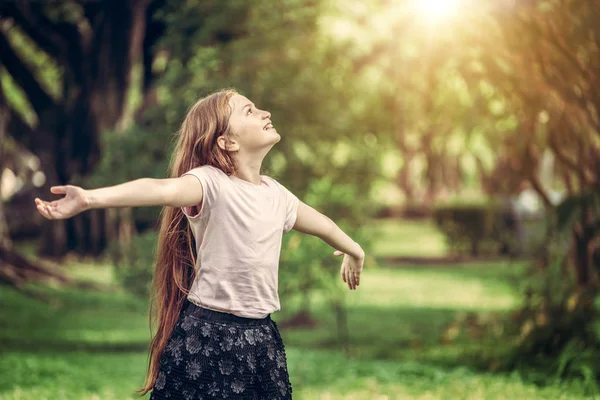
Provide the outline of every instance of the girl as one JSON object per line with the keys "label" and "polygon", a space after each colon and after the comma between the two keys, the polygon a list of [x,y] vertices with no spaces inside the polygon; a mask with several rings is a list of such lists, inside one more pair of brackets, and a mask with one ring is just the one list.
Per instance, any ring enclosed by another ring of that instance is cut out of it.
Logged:
{"label": "girl", "polygon": [[291,399],[292,389],[289,379],[284,345],[277,326],[269,315],[280,309],[278,293],[278,264],[283,234],[292,229],[318,237],[336,249],[334,255],[344,255],[341,267],[341,277],[352,291],[358,286],[365,256],[364,251],[330,219],[304,203],[274,179],[260,173],[263,158],[280,139],[267,111],[260,110],[245,97],[232,90],[223,90],[201,99],[189,111],[181,127],[176,148],[170,164],[170,179],[143,178],[110,187],[88,190],[72,185],[52,187],[50,192],[66,196],[51,202],[35,199],[38,211],[48,219],[68,218],[91,208],[163,205],[150,310],[151,320],[158,321],[158,329],[151,342],[148,372],[141,395],[152,390],[151,399]]}

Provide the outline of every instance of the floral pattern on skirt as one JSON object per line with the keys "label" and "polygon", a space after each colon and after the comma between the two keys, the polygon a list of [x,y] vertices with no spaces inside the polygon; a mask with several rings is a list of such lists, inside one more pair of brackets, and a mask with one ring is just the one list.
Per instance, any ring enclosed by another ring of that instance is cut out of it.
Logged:
{"label": "floral pattern on skirt", "polygon": [[205,399],[257,399],[264,400],[292,399],[292,390],[287,368],[287,360],[283,342],[276,324],[270,317],[260,320],[251,320],[250,324],[229,321],[213,320],[208,317],[194,315],[194,310],[203,310],[193,305],[182,312],[160,360],[159,372],[149,400],[170,399],[200,400]]}

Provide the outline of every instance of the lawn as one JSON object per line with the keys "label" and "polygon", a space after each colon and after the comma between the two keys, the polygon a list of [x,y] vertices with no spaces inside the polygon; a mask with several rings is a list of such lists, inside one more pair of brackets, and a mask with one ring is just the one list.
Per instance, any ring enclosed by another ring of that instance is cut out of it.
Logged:
{"label": "lawn", "polygon": [[397,220],[385,219],[377,219],[368,227],[373,236],[379,238],[373,242],[373,253],[380,257],[442,257],[448,255],[448,248],[444,240],[444,236],[437,228],[432,220],[407,220],[399,222]]}
{"label": "lawn", "polygon": [[[501,344],[461,339],[448,343],[440,341],[440,331],[454,319],[467,313],[485,314],[506,312],[517,303],[510,279],[522,266],[496,262],[447,266],[406,266],[386,265],[365,270],[358,291],[347,291],[350,338],[350,358],[339,349],[334,319],[322,298],[314,296],[313,309],[319,324],[315,329],[283,330],[295,399],[421,399],[586,399],[584,383],[576,381],[540,387],[526,381],[517,374],[493,374],[474,369],[468,359],[472,351],[499,349]],[[41,303],[5,287],[0,287],[0,399],[134,399],[133,391],[142,383],[145,371],[148,332],[145,302],[117,290],[108,292],[52,288],[41,289],[48,298]],[[70,263],[69,274],[110,285],[113,279],[110,266],[85,263]],[[282,304],[283,310],[273,316],[278,322],[287,318],[295,307],[296,300],[288,299]]]}

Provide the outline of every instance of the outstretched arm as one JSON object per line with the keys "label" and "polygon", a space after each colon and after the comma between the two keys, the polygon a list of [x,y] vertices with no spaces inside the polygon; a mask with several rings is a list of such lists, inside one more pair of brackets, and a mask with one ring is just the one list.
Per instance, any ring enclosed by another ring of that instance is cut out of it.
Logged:
{"label": "outstretched arm", "polygon": [[336,249],[335,255],[344,255],[344,259],[340,271],[342,278],[348,285],[352,291],[360,284],[360,274],[362,271],[365,255],[361,247],[346,234],[329,218],[301,201],[298,208],[296,221],[293,229],[305,233],[318,237],[331,246]]}
{"label": "outstretched arm", "polygon": [[197,184],[197,179],[189,174],[178,178],[161,179],[143,178],[127,182],[114,186],[88,190],[73,185],[55,186],[50,189],[52,193],[66,196],[58,200],[52,201],[43,201],[36,197],[35,201],[37,208],[42,215],[49,219],[60,219],[69,218],[83,211],[94,208],[127,207],[152,206],[157,205],[180,207],[197,205],[202,202],[203,194],[202,186]]}

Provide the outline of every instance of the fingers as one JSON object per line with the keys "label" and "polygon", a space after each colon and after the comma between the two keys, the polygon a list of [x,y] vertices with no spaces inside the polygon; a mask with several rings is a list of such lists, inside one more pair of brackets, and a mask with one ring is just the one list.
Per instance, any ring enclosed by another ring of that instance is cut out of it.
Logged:
{"label": "fingers", "polygon": [[38,199],[35,200],[37,208],[40,213],[43,216],[48,219],[53,219],[51,212],[50,205]]}
{"label": "fingers", "polygon": [[346,273],[346,283],[347,283],[350,290],[354,290],[356,286],[355,285],[355,281],[354,277],[353,272],[347,265],[345,269]]}
{"label": "fingers", "polygon": [[50,191],[55,194],[66,194],[66,186],[54,186],[50,188]]}
{"label": "fingers", "polygon": [[349,268],[349,281],[351,285],[351,290],[356,290],[357,288],[360,284],[360,279],[361,269],[353,269]]}
{"label": "fingers", "polygon": [[349,274],[349,272],[346,266],[344,266],[344,272],[345,280],[344,280],[349,287],[351,286]]}
{"label": "fingers", "polygon": [[[363,267],[362,260],[359,260],[357,264],[354,259],[351,262],[349,257],[345,257],[341,267],[340,274],[343,280],[348,286],[350,290],[355,290],[360,284],[360,275]],[[333,254],[337,256],[346,254],[336,249]]]}
{"label": "fingers", "polygon": [[354,271],[349,268],[346,264],[343,264],[340,273],[343,280],[348,286],[350,290],[356,290],[360,283],[360,271]]}
{"label": "fingers", "polygon": [[55,201],[51,202],[43,201],[38,198],[35,199],[36,206],[38,210],[45,218],[50,219],[56,219],[61,218],[60,214],[57,209],[57,202]]}
{"label": "fingers", "polygon": [[[343,280],[348,286],[350,290],[354,290],[356,286],[355,283],[356,281],[353,276],[351,271],[347,267],[346,262],[348,261],[344,260],[340,271],[341,276]],[[337,256],[344,255],[346,254],[341,251],[337,250],[332,253]]]}
{"label": "fingers", "polygon": [[353,280],[352,276],[352,272],[346,266],[346,272],[347,270],[346,277],[347,283],[350,290],[353,290],[354,288]]}

